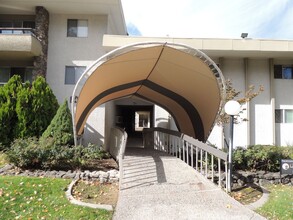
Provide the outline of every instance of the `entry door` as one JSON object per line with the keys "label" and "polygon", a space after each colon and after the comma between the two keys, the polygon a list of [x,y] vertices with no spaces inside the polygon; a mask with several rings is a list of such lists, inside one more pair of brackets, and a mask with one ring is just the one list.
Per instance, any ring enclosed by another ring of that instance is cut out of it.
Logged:
{"label": "entry door", "polygon": [[136,111],[135,114],[135,131],[142,131],[144,127],[145,128],[150,128],[150,112],[148,111]]}

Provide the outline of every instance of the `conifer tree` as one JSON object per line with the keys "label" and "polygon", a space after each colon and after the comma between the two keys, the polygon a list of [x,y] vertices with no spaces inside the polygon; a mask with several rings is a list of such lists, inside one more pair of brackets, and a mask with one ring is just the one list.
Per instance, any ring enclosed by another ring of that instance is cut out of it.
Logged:
{"label": "conifer tree", "polygon": [[18,118],[16,112],[16,107],[17,99],[19,91],[21,91],[23,87],[22,83],[21,78],[19,75],[15,75],[2,87],[0,87],[0,137],[0,141],[2,145],[7,146],[9,145],[11,141],[13,141],[17,123],[18,122]]}
{"label": "conifer tree", "polygon": [[42,139],[48,138],[51,137],[54,139],[54,143],[58,144],[59,145],[64,145],[73,144],[73,135],[72,118],[71,113],[68,107],[68,103],[66,99],[65,102],[61,105],[57,111],[56,115],[55,115],[50,124],[43,134]]}

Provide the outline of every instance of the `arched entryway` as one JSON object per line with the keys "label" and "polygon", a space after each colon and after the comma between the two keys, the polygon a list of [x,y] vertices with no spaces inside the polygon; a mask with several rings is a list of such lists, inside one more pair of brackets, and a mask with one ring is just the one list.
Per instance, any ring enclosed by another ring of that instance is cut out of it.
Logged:
{"label": "arched entryway", "polygon": [[222,96],[225,92],[223,75],[217,65],[206,55],[200,51],[185,45],[168,43],[148,42],[150,43],[140,43],[119,48],[105,55],[99,59],[89,68],[85,72],[78,81],[73,93],[76,101],[72,103],[73,119],[75,138],[76,142],[76,136],[82,135],[85,123],[91,111],[102,104],[117,99],[129,97],[134,97],[151,102],[165,109],[171,114],[175,121],[179,131],[202,141],[207,139],[212,128],[216,117],[222,106]]}

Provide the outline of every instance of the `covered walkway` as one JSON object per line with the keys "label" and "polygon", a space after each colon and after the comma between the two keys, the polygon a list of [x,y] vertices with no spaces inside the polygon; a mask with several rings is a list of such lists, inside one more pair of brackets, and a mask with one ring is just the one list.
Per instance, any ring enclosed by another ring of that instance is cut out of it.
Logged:
{"label": "covered walkway", "polygon": [[[119,99],[132,98],[144,100],[159,106],[168,111],[175,123],[178,130],[201,141],[206,141],[215,122],[215,119],[221,110],[223,103],[222,99],[225,94],[225,85],[223,76],[220,69],[210,58],[200,51],[186,45],[158,42],[149,42],[130,45],[114,50],[100,58],[82,74],[76,85],[72,95],[75,101],[72,105],[73,122],[75,141],[77,144],[77,137],[82,137],[87,119],[93,110],[105,103]],[[116,124],[106,121],[108,130]],[[119,116],[113,114],[115,110],[111,109],[114,117]]]}
{"label": "covered walkway", "polygon": [[144,220],[153,219],[166,220],[174,219],[178,220],[183,219],[265,219],[236,201],[219,188],[201,176],[192,168],[178,158],[169,155],[163,152],[150,149],[136,148],[128,148],[126,150],[125,157],[123,161],[123,170],[124,176],[122,182],[118,203],[114,215],[114,220]]}

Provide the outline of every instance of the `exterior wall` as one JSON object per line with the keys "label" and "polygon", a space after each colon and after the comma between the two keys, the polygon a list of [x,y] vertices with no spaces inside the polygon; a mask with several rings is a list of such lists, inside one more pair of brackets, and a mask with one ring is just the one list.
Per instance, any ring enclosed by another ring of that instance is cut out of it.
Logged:
{"label": "exterior wall", "polygon": [[[246,90],[246,85],[245,68],[244,59],[226,59],[224,58],[221,64],[221,69],[223,73],[226,80],[230,79],[234,88],[236,88],[237,91],[241,91],[240,97],[243,96]],[[247,138],[247,122],[242,122],[238,124],[235,124],[234,129],[235,138],[234,139],[234,146],[247,146],[248,143]],[[224,131],[226,137],[229,137],[229,127],[227,124]],[[244,111],[241,115],[240,117],[245,118],[247,118],[247,111]],[[237,135],[237,134],[241,134],[242,135]]]}
{"label": "exterior wall", "polygon": [[154,108],[154,127],[160,127],[168,129],[172,129],[170,127],[170,116],[168,112],[164,109],[159,106],[155,105]]}
{"label": "exterior wall", "polygon": [[[89,66],[96,60],[105,53],[105,52],[102,46],[102,40],[103,36],[107,31],[107,16],[93,15],[70,15],[50,14],[49,39],[48,61],[47,76],[47,80],[54,92],[57,98],[59,103],[62,103],[66,98],[69,102],[75,85],[65,85],[65,66]],[[105,130],[105,106],[100,106],[92,112],[87,121],[84,132],[83,141],[84,144],[93,143],[100,145],[104,144]],[[88,19],[88,37],[83,38],[73,37],[67,37],[67,19]]]}
{"label": "exterior wall", "polygon": [[273,121],[270,92],[270,79],[269,60],[257,59],[253,60],[249,60],[248,65],[248,72],[249,74],[248,79],[248,83],[256,86],[260,85],[264,85],[264,91],[258,96],[253,99],[250,103],[250,114],[251,112],[250,119],[251,123],[250,132],[251,144],[269,144],[269,145],[273,144],[273,131],[272,127],[274,122]]}
{"label": "exterior wall", "polygon": [[[293,109],[293,100],[292,96],[293,92],[293,80],[291,79],[273,79],[273,84],[275,92],[275,108],[278,109]],[[276,145],[286,146],[288,145],[292,146],[293,144],[292,132],[293,128],[293,124],[291,123],[276,123],[275,126],[276,126],[275,130],[276,134]],[[274,60],[274,63],[277,64],[288,65],[292,65],[293,61],[291,60]]]}
{"label": "exterior wall", "polygon": [[85,127],[83,137],[83,142],[82,140],[83,145],[87,145],[91,143],[99,145],[103,145],[105,140],[105,105],[102,105],[92,111],[85,125]]}
{"label": "exterior wall", "polygon": [[[248,119],[248,122],[242,122],[234,126],[234,147],[240,146],[245,147],[256,144],[273,144],[273,119],[271,101],[270,74],[269,63],[269,59],[247,59],[241,58],[237,59],[227,58],[222,58],[221,61],[220,67],[226,79],[231,79],[233,86],[237,91],[241,91],[239,97],[243,97],[249,86],[250,85],[254,85],[257,90],[259,85],[264,86],[264,91],[258,96],[253,99],[250,103],[243,106],[244,110],[240,117]],[[221,139],[222,131],[219,126],[215,126],[208,140],[210,143],[222,148],[223,146],[223,140]],[[228,141],[229,135],[229,125],[225,125],[224,131],[227,142]],[[282,94],[285,88],[276,88],[277,92]],[[276,96],[276,100],[280,99]]]}
{"label": "exterior wall", "polygon": [[[115,126],[115,121],[116,109],[114,101],[112,101],[105,104],[105,139],[106,137],[104,145],[105,150],[109,150],[110,148],[109,143],[110,145],[110,139],[111,128]],[[103,124],[103,122],[101,121],[98,123]]]}
{"label": "exterior wall", "polygon": [[[105,52],[102,46],[102,39],[107,30],[107,16],[91,15],[68,15],[50,14],[49,39],[48,64],[47,76],[47,80],[56,95],[59,102],[63,102],[65,98],[69,99],[75,86],[73,85],[65,85],[65,66],[89,66],[101,56],[105,54]],[[88,37],[67,37],[67,19],[88,19]]]}

